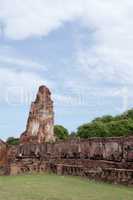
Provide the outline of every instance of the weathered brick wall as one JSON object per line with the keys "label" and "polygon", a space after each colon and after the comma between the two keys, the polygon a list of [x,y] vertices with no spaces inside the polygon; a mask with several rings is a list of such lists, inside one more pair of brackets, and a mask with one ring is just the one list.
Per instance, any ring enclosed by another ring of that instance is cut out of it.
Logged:
{"label": "weathered brick wall", "polygon": [[0,175],[2,175],[6,173],[7,159],[7,146],[1,139],[0,142]]}
{"label": "weathered brick wall", "polygon": [[126,137],[122,137],[118,138],[104,138],[106,139],[100,138],[95,138],[84,140],[72,140],[62,141],[50,144],[51,143],[39,144],[35,144],[29,143],[23,145],[19,145],[18,152],[23,154],[25,156],[30,156],[32,152],[38,152],[42,155],[50,155],[50,157],[69,158],[80,158],[94,160],[103,160],[120,162],[124,161],[131,162],[133,161],[133,137],[129,137],[125,138]]}
{"label": "weathered brick wall", "polygon": [[126,184],[133,184],[133,137],[127,137],[129,138],[122,137],[117,138],[93,138],[85,140],[74,140],[60,141],[55,143],[49,144],[51,143],[38,144],[28,143],[17,147],[15,155],[16,159],[13,159],[13,162],[11,162],[11,174],[35,171],[39,172],[42,171],[51,171],[58,174],[67,175],[76,175],[95,179],[100,180],[108,181]]}
{"label": "weathered brick wall", "polygon": [[117,138],[93,138],[85,140],[81,140],[77,139],[73,140],[60,141],[55,143],[49,143],[39,144],[29,143],[17,146],[17,155],[18,157],[20,153],[23,156],[27,156],[35,155],[39,154],[42,157],[56,158],[67,159],[82,159],[97,160],[101,160],[119,162],[133,162],[133,137],[121,137]]}

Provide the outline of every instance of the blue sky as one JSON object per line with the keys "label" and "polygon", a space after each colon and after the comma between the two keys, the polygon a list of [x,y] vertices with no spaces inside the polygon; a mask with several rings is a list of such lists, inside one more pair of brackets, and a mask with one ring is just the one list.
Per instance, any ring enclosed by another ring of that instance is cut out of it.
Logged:
{"label": "blue sky", "polygon": [[0,0],[0,95],[0,138],[5,139],[10,136],[18,136],[24,131],[31,101],[34,100],[39,85],[46,84],[51,90],[54,101],[55,115],[55,123],[63,125],[71,131],[75,130],[81,124],[89,121],[98,116],[109,114],[115,115],[133,107],[132,99],[133,78],[133,16],[132,12],[133,6],[133,2],[126,0],[66,0],[68,1],[60,0],[37,0],[39,1],[31,0]]}

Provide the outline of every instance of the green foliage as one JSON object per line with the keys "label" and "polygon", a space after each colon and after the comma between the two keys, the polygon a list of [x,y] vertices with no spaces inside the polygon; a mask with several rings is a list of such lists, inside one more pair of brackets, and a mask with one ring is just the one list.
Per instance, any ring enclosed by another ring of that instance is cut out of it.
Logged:
{"label": "green foliage", "polygon": [[58,140],[59,139],[63,139],[63,140],[68,138],[69,134],[67,129],[60,125],[55,125],[54,128],[54,133]]}
{"label": "green foliage", "polygon": [[107,137],[108,133],[108,130],[106,126],[103,122],[97,121],[96,122],[92,122],[92,123],[85,124],[79,127],[77,132],[77,136],[82,138],[95,137],[104,137],[106,135]]}
{"label": "green foliage", "polygon": [[91,122],[86,124],[84,124],[78,128],[77,132],[77,136],[81,138],[98,137],[111,137],[124,136],[133,135],[133,109],[131,109],[121,115],[117,116],[114,117],[109,115],[101,117],[95,119]]}
{"label": "green foliage", "polygon": [[19,143],[19,139],[18,138],[10,137],[9,137],[6,142],[7,142],[8,145],[18,145]]}
{"label": "green foliage", "polygon": [[100,117],[93,120],[93,122],[101,122],[105,123],[109,122],[113,120],[113,117],[109,115],[105,115],[107,116],[104,116],[100,118]]}
{"label": "green foliage", "polygon": [[77,137],[76,132],[72,131],[69,136],[70,139],[75,139]]}
{"label": "green foliage", "polygon": [[109,133],[110,131],[110,136],[127,136],[133,134],[133,120],[131,119],[126,119],[124,120],[125,119],[118,121],[113,121],[108,124],[107,125]]}
{"label": "green foliage", "polygon": [[122,118],[125,119],[133,119],[133,109],[132,109],[130,110],[129,110],[121,115]]}

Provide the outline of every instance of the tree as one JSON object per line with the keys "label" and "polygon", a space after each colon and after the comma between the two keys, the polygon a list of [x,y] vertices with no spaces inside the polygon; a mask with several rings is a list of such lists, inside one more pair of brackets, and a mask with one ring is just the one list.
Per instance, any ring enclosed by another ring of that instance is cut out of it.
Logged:
{"label": "tree", "polygon": [[92,122],[100,122],[107,123],[111,121],[113,121],[113,117],[110,115],[106,115],[102,117],[99,117],[93,120]]}
{"label": "tree", "polygon": [[133,109],[132,109],[130,110],[129,110],[122,114],[121,117],[125,119],[130,119],[128,118],[133,119]]}
{"label": "tree", "polygon": [[110,122],[107,126],[108,127],[108,131],[109,131],[111,136],[125,136],[132,135],[133,133],[133,120],[131,119],[124,119],[126,120],[122,119],[124,120],[114,121]]}
{"label": "tree", "polygon": [[68,138],[69,136],[68,130],[62,126],[60,125],[55,125],[54,128],[54,133],[58,140],[59,139],[63,139],[63,140]]}
{"label": "tree", "polygon": [[104,123],[100,122],[96,121],[98,122],[94,122],[86,124],[85,124],[79,127],[77,132],[77,136],[81,138],[97,137],[105,137],[109,136],[109,133],[107,127]]}
{"label": "tree", "polygon": [[19,143],[19,138],[9,137],[6,142],[7,142],[8,145],[18,145]]}
{"label": "tree", "polygon": [[81,125],[78,129],[77,132],[77,136],[79,136],[81,138],[98,137],[113,137],[124,136],[133,135],[133,109],[132,109],[130,110],[129,110],[120,115],[113,117],[109,115],[101,117],[99,117],[95,119],[91,122],[86,124]]}

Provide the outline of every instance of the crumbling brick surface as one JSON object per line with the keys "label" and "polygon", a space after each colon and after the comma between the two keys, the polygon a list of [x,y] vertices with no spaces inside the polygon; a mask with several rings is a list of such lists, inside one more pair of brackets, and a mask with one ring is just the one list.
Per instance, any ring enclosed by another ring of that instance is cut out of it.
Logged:
{"label": "crumbling brick surface", "polygon": [[4,143],[1,139],[0,142],[0,175],[2,175],[6,173],[7,159],[7,147],[6,143]]}
{"label": "crumbling brick surface", "polygon": [[51,94],[49,90],[46,86],[41,86],[37,94],[35,102],[32,103],[31,106],[27,123],[26,130],[21,136],[20,139],[21,143],[32,142],[38,143],[54,141],[55,139],[53,130],[54,122],[53,102],[51,99]]}
{"label": "crumbling brick surface", "polygon": [[[86,177],[90,179],[93,179],[125,184],[133,184],[133,141],[133,137],[127,137],[129,138],[122,137],[117,138],[108,138],[104,139],[100,138],[93,138],[85,140],[74,139],[74,140],[59,141],[51,144],[49,143],[40,144],[38,143],[29,143],[17,146],[16,156],[16,160],[10,165],[14,164],[10,171],[15,170],[11,174],[16,170],[13,169],[18,169],[19,173],[30,172],[34,171],[38,172],[43,171],[51,171],[54,173],[65,175],[73,175]],[[16,165],[16,167],[13,166]]]}

